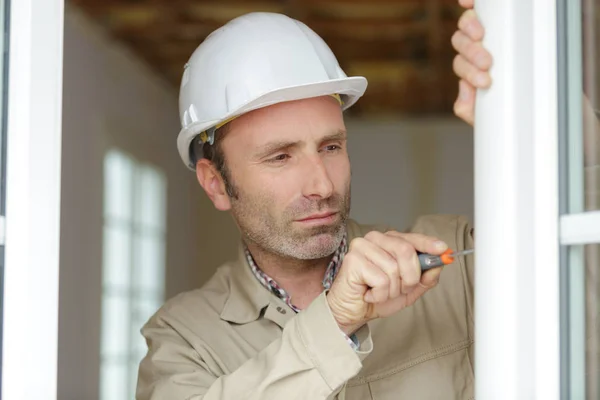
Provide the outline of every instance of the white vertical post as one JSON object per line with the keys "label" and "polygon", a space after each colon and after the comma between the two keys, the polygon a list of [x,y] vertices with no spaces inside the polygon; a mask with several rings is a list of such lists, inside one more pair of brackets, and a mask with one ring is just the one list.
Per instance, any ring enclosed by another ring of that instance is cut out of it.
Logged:
{"label": "white vertical post", "polygon": [[533,107],[532,112],[533,128],[531,132],[533,144],[533,155],[532,160],[534,197],[531,211],[533,215],[533,233],[532,241],[533,265],[535,279],[532,286],[534,293],[534,311],[535,331],[533,331],[535,347],[534,361],[535,369],[535,398],[542,400],[558,400],[560,396],[560,288],[559,227],[559,136],[558,102],[557,1],[533,0],[531,20],[533,57],[531,76],[533,84]]}
{"label": "white vertical post", "polygon": [[478,92],[475,126],[475,153],[476,287],[476,399],[559,399],[559,316],[558,183],[558,141],[556,33],[556,5],[542,0],[478,0],[475,7],[486,30],[485,46],[493,54],[492,89]]}
{"label": "white vertical post", "polygon": [[60,195],[63,29],[64,0],[11,0],[9,63],[6,204],[6,235],[2,377],[2,400],[56,399],[59,262],[59,219]]}

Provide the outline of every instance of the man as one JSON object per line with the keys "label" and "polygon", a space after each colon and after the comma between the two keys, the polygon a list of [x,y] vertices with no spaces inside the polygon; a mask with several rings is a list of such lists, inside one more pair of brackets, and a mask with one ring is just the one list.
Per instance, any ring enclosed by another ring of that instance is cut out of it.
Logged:
{"label": "man", "polygon": [[173,298],[152,317],[142,331],[150,348],[140,367],[137,395],[138,400],[179,399],[473,399],[473,257],[459,258],[451,265],[421,273],[417,252],[441,254],[448,249],[461,250],[473,247],[472,230],[465,218],[454,216],[421,217],[407,233],[360,225],[349,219],[351,170],[346,147],[346,132],[342,112],[356,102],[367,88],[363,77],[346,77],[326,43],[304,24],[279,14],[253,13],[236,19],[211,34],[192,56],[184,72],[180,96],[181,128],[177,145],[184,163],[197,174],[197,179],[217,209],[231,212],[243,238],[237,261],[223,265],[202,288]]}

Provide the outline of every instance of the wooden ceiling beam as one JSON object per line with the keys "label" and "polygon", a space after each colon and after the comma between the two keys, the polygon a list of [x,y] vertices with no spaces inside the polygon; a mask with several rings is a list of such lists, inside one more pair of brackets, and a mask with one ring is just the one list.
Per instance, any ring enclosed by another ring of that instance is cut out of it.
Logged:
{"label": "wooden ceiling beam", "polygon": [[270,2],[250,2],[228,3],[216,2],[206,3],[193,1],[189,3],[182,9],[188,18],[202,20],[222,21],[224,23],[232,19],[247,13],[258,11],[284,13],[286,8],[285,4],[280,2],[276,3]]}
{"label": "wooden ceiling beam", "polygon": [[[428,24],[428,45],[430,65],[433,70],[432,79],[429,80],[429,84],[427,90],[430,101],[435,107],[441,107],[444,99],[442,93],[437,88],[440,84],[442,63],[443,55],[442,51],[444,44],[450,48],[450,39],[445,44],[442,40],[444,36],[443,27],[443,23],[442,6],[440,0],[425,0],[426,4]],[[453,30],[455,25],[452,23]]]}
{"label": "wooden ceiling beam", "polygon": [[[327,40],[327,42],[343,67],[353,62],[407,62],[417,63],[425,62],[437,65],[450,64],[455,54],[450,50],[444,50],[439,57],[432,58],[429,53],[429,49],[426,38],[419,40],[383,41],[365,41],[361,40],[351,41],[337,39]],[[131,36],[126,36],[122,39],[141,52],[146,54],[153,53],[160,59],[184,63],[201,42],[193,39],[187,40],[166,40],[156,41],[152,38],[144,37],[135,39]]]}
{"label": "wooden ceiling beam", "polygon": [[341,38],[325,38],[325,40],[342,64],[346,61],[375,61],[380,60],[384,61],[405,60],[423,60],[428,56],[426,38],[420,38],[393,40],[378,40],[362,39],[348,40]]}
{"label": "wooden ceiling beam", "polygon": [[124,26],[112,29],[114,35],[122,39],[136,41],[136,43],[166,43],[171,44],[178,41],[186,42],[193,41],[198,45],[213,31],[223,25],[213,22],[191,23],[187,22],[178,24],[166,23],[156,24],[150,29],[146,27],[134,26]]}
{"label": "wooden ceiling beam", "polygon": [[[306,0],[301,2],[288,0],[276,2],[266,1],[236,1],[226,2],[208,2],[196,1],[184,2],[179,9],[190,18],[215,20],[224,22],[246,13],[256,11],[274,12],[283,13],[295,17],[299,11],[303,16],[339,20],[361,20],[368,19],[385,20],[412,19],[425,18],[427,9],[423,7],[422,0],[417,1],[413,0],[404,2],[400,1],[385,1],[377,0],[372,2],[358,1],[321,1],[315,2]],[[453,2],[453,6],[448,6],[452,9],[456,8]],[[438,0],[439,3],[445,0]]]}
{"label": "wooden ceiling beam", "polygon": [[237,16],[254,11],[282,12],[304,22],[322,36],[335,53],[347,74],[365,76],[369,81],[369,87],[364,97],[350,112],[356,114],[386,114],[451,112],[457,89],[457,79],[452,72],[453,51],[450,45],[450,39],[462,10],[455,0],[191,0],[147,0],[134,2],[129,0],[67,0],[87,10],[88,14],[111,32],[113,36],[127,44],[177,88],[180,83],[184,64],[198,45],[213,31]]}
{"label": "wooden ceiling beam", "polygon": [[422,16],[423,7],[417,2],[383,2],[379,4],[375,4],[364,2],[321,2],[317,3],[302,4],[306,7],[308,15],[322,17],[322,18],[351,20],[374,19],[384,20],[395,19],[413,19]]}
{"label": "wooden ceiling beam", "polygon": [[[309,20],[304,21],[313,29],[333,48],[363,47],[369,46],[363,50],[368,54],[375,52],[373,46],[383,51],[385,59],[394,53],[394,47],[405,48],[420,48],[422,43],[432,40],[429,34],[430,27],[428,21],[418,22],[395,22],[379,23],[375,20],[360,21],[355,23],[343,21],[331,22]],[[129,37],[155,43],[156,41],[171,43],[177,39],[185,42],[192,41],[198,45],[208,34],[223,25],[217,22],[204,20],[194,22],[176,23],[166,20],[154,24],[150,27],[142,24],[110,24],[114,34],[121,38]],[[440,43],[449,43],[450,37],[456,26],[454,22],[446,22],[436,29],[435,40]],[[360,53],[363,49],[351,49],[351,53]]]}
{"label": "wooden ceiling beam", "polygon": [[[375,41],[376,40],[399,40],[417,36],[418,35],[427,36],[429,27],[427,21],[382,21],[374,20],[354,21],[350,22],[341,20],[339,21],[326,21],[310,19],[303,21],[321,36],[342,38],[350,40],[354,39]],[[443,22],[442,32],[453,32],[456,26],[455,21]]]}

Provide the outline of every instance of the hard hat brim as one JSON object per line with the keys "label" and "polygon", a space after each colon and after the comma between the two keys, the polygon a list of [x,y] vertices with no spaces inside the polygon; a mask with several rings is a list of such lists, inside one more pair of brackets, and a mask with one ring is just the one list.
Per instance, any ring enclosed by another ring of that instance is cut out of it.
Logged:
{"label": "hard hat brim", "polygon": [[206,130],[215,126],[221,122],[257,109],[284,102],[299,100],[335,94],[341,95],[344,102],[341,110],[345,110],[352,106],[365,92],[367,87],[367,80],[363,77],[348,77],[346,78],[334,79],[327,81],[294,86],[282,88],[265,93],[240,107],[232,111],[218,120],[204,121],[199,121],[191,124],[180,131],[177,139],[177,145],[180,156],[185,164],[190,170],[194,171],[195,167],[190,158],[190,146],[192,141],[197,135]]}

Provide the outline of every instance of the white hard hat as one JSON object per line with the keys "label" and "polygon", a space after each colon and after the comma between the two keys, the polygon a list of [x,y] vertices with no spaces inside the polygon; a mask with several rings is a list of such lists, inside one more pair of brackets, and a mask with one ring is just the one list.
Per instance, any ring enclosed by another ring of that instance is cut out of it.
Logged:
{"label": "white hard hat", "polygon": [[236,117],[249,111],[282,102],[328,95],[340,95],[343,110],[349,108],[364,94],[368,81],[363,77],[348,77],[340,67],[332,51],[320,37],[303,23],[281,14],[260,12],[247,14],[232,20],[222,27],[212,32],[194,52],[185,67],[181,84],[179,100],[180,119],[182,127],[177,140],[178,151],[185,165],[195,171],[195,166],[190,156],[191,141],[198,136],[212,144],[214,130]]}

